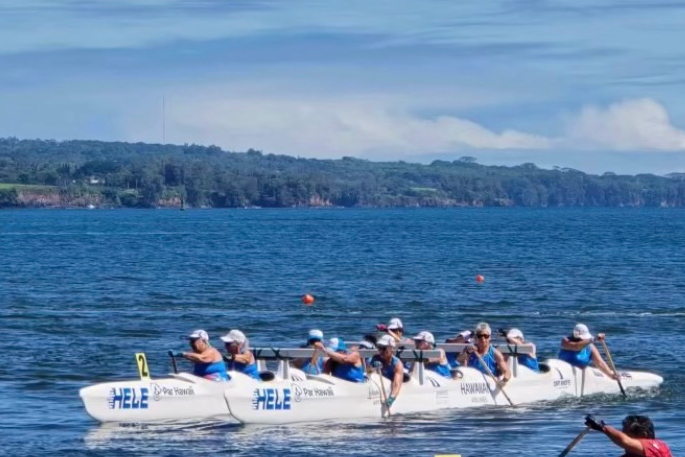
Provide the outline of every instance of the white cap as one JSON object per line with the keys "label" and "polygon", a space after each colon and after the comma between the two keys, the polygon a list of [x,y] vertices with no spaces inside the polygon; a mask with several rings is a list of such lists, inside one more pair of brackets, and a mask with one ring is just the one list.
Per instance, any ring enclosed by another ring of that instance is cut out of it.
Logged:
{"label": "white cap", "polygon": [[324,336],[322,331],[317,329],[313,329],[309,331],[308,336],[308,341],[311,340],[323,341]]}
{"label": "white cap", "polygon": [[403,329],[403,325],[402,321],[398,318],[392,318],[387,326],[387,329],[392,330]]}
{"label": "white cap", "polygon": [[580,323],[577,323],[573,330],[573,336],[584,340],[592,339],[594,337],[593,336],[589,331],[588,327],[584,324]]}
{"label": "white cap", "polygon": [[375,347],[373,343],[369,341],[364,340],[360,342],[359,343],[358,345],[360,349],[374,349]]}
{"label": "white cap", "polygon": [[435,344],[435,339],[432,333],[431,333],[427,331],[423,331],[418,334],[412,338],[413,340],[420,341],[425,341],[431,344]]}
{"label": "white cap", "polygon": [[481,322],[476,325],[474,333],[477,334],[480,332],[482,333],[484,332],[491,335],[492,333],[490,326],[485,322]]}
{"label": "white cap", "polygon": [[231,343],[236,342],[240,344],[245,343],[247,339],[244,333],[239,330],[231,330],[229,333],[219,338],[226,343]]}
{"label": "white cap", "polygon": [[199,329],[198,330],[194,330],[191,334],[188,335],[188,339],[193,340],[197,339],[201,339],[205,341],[209,341],[209,337],[206,331]]}
{"label": "white cap", "polygon": [[376,344],[377,347],[386,347],[388,346],[394,348],[396,347],[395,339],[392,336],[388,335],[382,335],[378,340]]}
{"label": "white cap", "polygon": [[523,335],[522,331],[516,328],[511,328],[507,333],[507,338],[511,338],[511,339],[515,338],[519,338],[522,340],[524,339],[524,335]]}
{"label": "white cap", "polygon": [[464,339],[468,339],[472,336],[473,332],[469,330],[466,330],[461,332],[457,335],[463,337]]}

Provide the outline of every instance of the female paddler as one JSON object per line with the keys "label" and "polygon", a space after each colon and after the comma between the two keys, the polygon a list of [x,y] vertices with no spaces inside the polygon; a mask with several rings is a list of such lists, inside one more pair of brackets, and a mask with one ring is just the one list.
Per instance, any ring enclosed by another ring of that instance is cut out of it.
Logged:
{"label": "female paddler", "polygon": [[209,337],[206,331],[202,330],[194,330],[188,337],[192,352],[184,352],[178,355],[194,363],[193,374],[206,379],[216,381],[228,381],[230,378],[227,373],[226,366],[219,351],[211,346],[209,342]]}
{"label": "female paddler", "polygon": [[399,393],[402,386],[404,374],[404,368],[400,359],[394,355],[394,350],[396,346],[395,339],[389,335],[383,335],[377,341],[376,345],[378,350],[378,354],[373,356],[371,360],[371,364],[374,369],[380,370],[381,374],[386,378],[392,381],[390,394],[385,402],[387,408],[390,408],[395,401]]}
{"label": "female paddler", "polygon": [[220,338],[224,342],[227,353],[227,367],[229,371],[238,371],[257,380],[261,380],[258,367],[253,354],[249,348],[249,342],[245,334],[239,330],[235,329]]}
{"label": "female paddler", "polygon": [[[493,375],[497,377],[501,376],[500,382],[505,383],[511,379],[511,374],[502,354],[495,348],[491,344],[491,327],[486,323],[481,321],[476,327],[474,332],[475,336],[475,346],[468,346],[458,357],[458,362],[462,365],[473,367],[484,373],[488,374],[488,369]],[[487,369],[481,365],[481,359],[487,367]]]}

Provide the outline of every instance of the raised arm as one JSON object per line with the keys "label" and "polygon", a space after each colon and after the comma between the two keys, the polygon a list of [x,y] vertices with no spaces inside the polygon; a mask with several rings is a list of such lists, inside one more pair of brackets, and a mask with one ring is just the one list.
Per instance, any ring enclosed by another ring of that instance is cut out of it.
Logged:
{"label": "raised arm", "polygon": [[589,339],[576,341],[571,341],[568,337],[564,337],[561,341],[561,347],[568,350],[579,351],[583,349],[592,343],[592,340]]}
{"label": "raised arm", "polygon": [[399,360],[394,366],[394,375],[392,383],[392,387],[390,397],[396,398],[400,392],[403,382],[404,373],[402,364]]}
{"label": "raised arm", "polygon": [[241,363],[248,365],[250,365],[254,363],[254,357],[251,351],[245,351],[244,353],[240,354],[235,354],[232,359],[236,362]]}
{"label": "raised arm", "polygon": [[601,432],[608,436],[613,443],[627,451],[626,455],[646,457],[645,449],[642,443],[639,439],[632,438],[620,430],[605,424],[604,421],[598,420],[592,416],[586,416],[585,425],[593,429]]}
{"label": "raised arm", "polygon": [[594,365],[602,371],[605,375],[612,379],[616,379],[616,375],[614,373],[603,359],[597,348],[593,344],[591,347],[592,357],[592,361]]}
{"label": "raised arm", "polygon": [[495,361],[500,372],[502,376],[502,382],[507,382],[511,379],[511,374],[509,370],[508,365],[504,358],[503,354],[499,350],[495,349],[494,352]]}
{"label": "raised arm", "polygon": [[326,355],[331,359],[336,362],[346,364],[356,365],[361,362],[361,358],[359,353],[354,351],[347,354],[326,350]]}
{"label": "raised arm", "polygon": [[192,352],[184,352],[183,357],[188,360],[193,362],[206,363],[211,363],[217,359],[217,354],[221,358],[220,354],[213,348],[209,348],[203,352],[199,354]]}

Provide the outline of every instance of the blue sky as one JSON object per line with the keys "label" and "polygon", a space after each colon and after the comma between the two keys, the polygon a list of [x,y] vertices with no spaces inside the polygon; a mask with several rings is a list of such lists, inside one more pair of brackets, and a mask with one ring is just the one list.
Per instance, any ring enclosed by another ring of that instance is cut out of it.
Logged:
{"label": "blue sky", "polygon": [[623,173],[685,171],[685,10],[685,2],[668,0],[553,0],[459,1],[449,0],[307,1],[213,0],[0,0],[0,135],[25,138],[88,139],[158,142],[162,141],[162,96],[166,99],[166,142],[212,144],[231,150],[255,149],[306,157],[334,158],[353,156],[379,160],[429,161],[470,155],[487,164],[516,164],[530,161],[544,167],[565,166],[597,173],[612,171]]}

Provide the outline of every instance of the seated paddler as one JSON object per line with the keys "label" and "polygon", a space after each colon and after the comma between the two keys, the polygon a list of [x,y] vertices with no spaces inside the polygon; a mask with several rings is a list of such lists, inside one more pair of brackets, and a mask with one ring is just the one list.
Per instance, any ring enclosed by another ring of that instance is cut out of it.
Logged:
{"label": "seated paddler", "polygon": [[[536,346],[532,343],[527,343],[521,330],[517,328],[512,328],[507,331],[500,331],[506,340],[508,345],[521,345],[525,344],[532,347],[533,352],[531,355],[527,354],[522,354],[517,356],[517,361],[520,366],[524,366],[535,372],[540,372],[540,370],[536,355]],[[508,360],[509,355],[505,355],[505,360]]]}
{"label": "seated paddler", "polygon": [[[323,366],[324,360],[322,351],[317,349],[312,358],[302,359],[294,359],[292,362],[293,367],[301,369],[306,374],[315,375],[323,373]],[[323,341],[324,336],[322,331],[317,329],[313,329],[309,331],[306,343],[300,347],[303,348],[314,348],[315,343]]]}
{"label": "seated paddler", "polygon": [[380,371],[381,375],[391,381],[391,391],[385,402],[387,407],[391,407],[398,395],[402,386],[404,375],[404,368],[402,362],[395,354],[396,341],[391,335],[383,335],[377,341],[376,346],[379,354],[373,356],[371,360],[371,364],[374,370]]}
{"label": "seated paddler", "polygon": [[[558,355],[559,359],[564,361],[575,367],[583,369],[591,364],[599,369],[607,376],[612,379],[616,379],[616,376],[603,359],[597,348],[593,344],[594,338],[585,324],[579,323],[574,328],[572,334],[562,339],[561,344],[561,348]],[[605,335],[601,333],[597,335],[596,340],[600,341],[604,339]]]}
{"label": "seated paddler", "polygon": [[192,352],[184,352],[178,355],[194,363],[193,375],[215,381],[226,381],[230,379],[222,356],[218,350],[211,346],[207,332],[203,330],[194,330],[188,337]]}
{"label": "seated paddler", "polygon": [[[450,366],[447,360],[444,350],[440,349],[439,350],[441,354],[439,358],[430,358],[424,362],[424,367],[428,370],[433,371],[446,378],[453,378],[450,370]],[[416,349],[423,350],[433,350],[435,347],[435,339],[432,333],[427,331],[423,331],[413,337]]]}
{"label": "seated paddler", "polygon": [[348,351],[345,343],[342,338],[330,338],[328,347],[324,347],[323,343],[318,342],[314,345],[329,357],[324,364],[323,369],[323,373],[351,382],[364,382],[366,379],[361,358],[359,352],[353,351]]}
{"label": "seated paddler", "polygon": [[258,380],[261,380],[257,364],[253,354],[249,347],[249,341],[244,333],[239,330],[235,329],[220,338],[224,343],[227,353],[225,358],[228,371],[237,371]]}
{"label": "seated paddler", "polygon": [[487,323],[483,322],[476,325],[474,333],[475,346],[468,346],[458,357],[458,362],[463,365],[475,368],[484,373],[489,375],[488,371],[496,377],[500,377],[500,382],[505,383],[510,380],[511,374],[502,354],[495,347],[491,345],[491,328]]}

